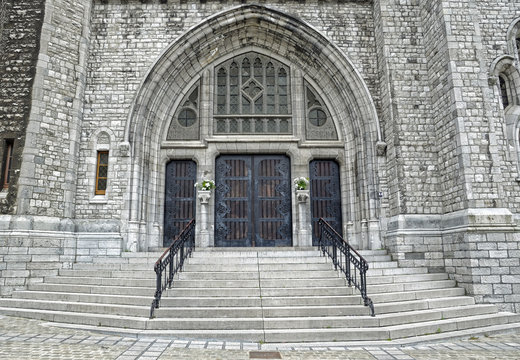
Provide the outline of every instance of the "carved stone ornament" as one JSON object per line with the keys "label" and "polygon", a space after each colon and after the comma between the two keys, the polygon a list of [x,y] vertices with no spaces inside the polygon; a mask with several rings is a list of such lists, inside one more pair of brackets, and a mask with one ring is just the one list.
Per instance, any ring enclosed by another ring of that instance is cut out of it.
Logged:
{"label": "carved stone ornament", "polygon": [[309,190],[296,190],[296,197],[298,202],[303,203],[307,202],[307,201],[309,198],[310,194]]}
{"label": "carved stone ornament", "polygon": [[198,190],[197,195],[199,200],[201,204],[208,204],[210,199],[211,199],[211,190]]}
{"label": "carved stone ornament", "polygon": [[379,140],[376,144],[376,152],[377,156],[384,156],[386,153],[387,146],[386,142],[380,141]]}
{"label": "carved stone ornament", "polygon": [[130,143],[128,142],[123,142],[119,143],[119,153],[121,157],[126,157],[130,156]]}

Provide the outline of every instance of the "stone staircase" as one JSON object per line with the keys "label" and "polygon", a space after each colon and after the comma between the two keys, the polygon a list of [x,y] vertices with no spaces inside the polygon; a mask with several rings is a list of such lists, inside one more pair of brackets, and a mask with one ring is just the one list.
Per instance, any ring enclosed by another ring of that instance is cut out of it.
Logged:
{"label": "stone staircase", "polygon": [[43,283],[30,285],[28,290],[14,292],[12,298],[0,298],[0,314],[97,327],[105,330],[130,332],[139,335],[274,342],[361,341],[382,341],[433,334],[455,334],[468,329],[476,333],[520,327],[520,315],[498,312],[494,305],[476,305],[472,297],[464,296],[464,289],[460,288],[443,273],[429,274],[425,268],[399,268],[384,250],[360,251],[370,264],[367,280],[369,294],[375,305],[376,318],[369,316],[369,309],[363,305],[357,291],[345,286],[345,280],[333,268],[329,259],[321,256],[315,248],[298,249],[294,248],[228,249],[213,248],[196,250],[171,289],[164,294],[154,319],[148,319],[155,282],[153,267],[159,253],[126,253],[118,258],[99,258],[92,264],[77,263],[70,269],[61,269],[59,276],[47,277]]}

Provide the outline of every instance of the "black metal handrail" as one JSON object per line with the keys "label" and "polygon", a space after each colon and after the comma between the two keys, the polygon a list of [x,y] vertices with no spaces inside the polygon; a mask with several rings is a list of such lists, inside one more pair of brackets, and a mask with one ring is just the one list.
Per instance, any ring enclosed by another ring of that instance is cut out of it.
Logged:
{"label": "black metal handrail", "polygon": [[371,316],[375,316],[373,301],[367,296],[366,283],[366,273],[369,267],[368,262],[354,249],[321,217],[318,222],[319,226],[319,246],[324,255],[327,254],[332,260],[336,270],[340,269],[345,275],[348,282],[348,287],[354,285],[360,292],[365,306],[370,307]]}
{"label": "black metal handrail", "polygon": [[185,259],[192,255],[191,254],[195,247],[195,221],[193,218],[175,239],[170,247],[164,251],[155,264],[154,269],[156,276],[156,289],[150,312],[150,318],[153,318],[154,310],[159,307],[161,296],[166,287],[171,288],[174,276],[179,272],[182,271]]}

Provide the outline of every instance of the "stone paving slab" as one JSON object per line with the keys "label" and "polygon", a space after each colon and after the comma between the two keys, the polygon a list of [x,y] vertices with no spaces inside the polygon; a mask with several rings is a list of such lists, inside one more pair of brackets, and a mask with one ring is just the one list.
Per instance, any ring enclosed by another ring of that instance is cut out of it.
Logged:
{"label": "stone paving slab", "polygon": [[107,335],[101,335],[96,332],[53,326],[41,321],[10,317],[0,315],[0,359],[71,359],[164,360],[176,359],[197,360],[207,359],[238,360],[254,359],[253,354],[267,355],[277,353],[280,357],[266,357],[270,359],[276,358],[296,360],[327,359],[333,360],[340,359],[412,360],[449,359],[465,360],[474,359],[482,360],[493,359],[520,359],[520,331],[504,334],[485,336],[474,336],[457,340],[450,340],[434,343],[407,345],[370,346],[366,344],[353,346],[346,343],[300,344],[264,344],[234,341],[141,338]]}

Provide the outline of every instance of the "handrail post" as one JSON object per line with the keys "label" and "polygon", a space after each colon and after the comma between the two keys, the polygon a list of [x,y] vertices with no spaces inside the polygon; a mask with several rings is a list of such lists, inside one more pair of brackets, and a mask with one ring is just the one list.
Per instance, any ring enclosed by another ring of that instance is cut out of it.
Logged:
{"label": "handrail post", "polygon": [[160,270],[157,272],[156,284],[156,288],[155,299],[157,300],[155,304],[155,308],[158,308],[159,306],[159,300],[162,294],[162,289],[161,291],[162,285],[162,279],[161,262],[157,268]]}
{"label": "handrail post", "polygon": [[348,284],[349,288],[352,284],[351,271],[351,254],[349,250],[346,255],[346,275],[348,280]]}
{"label": "handrail post", "polygon": [[182,244],[180,248],[180,256],[179,260],[180,264],[180,268],[182,268],[184,259],[184,246],[186,245]]}
{"label": "handrail post", "polygon": [[337,245],[335,241],[333,239],[332,242],[333,258],[333,262],[335,266],[335,270],[337,270],[338,266],[337,257]]}

